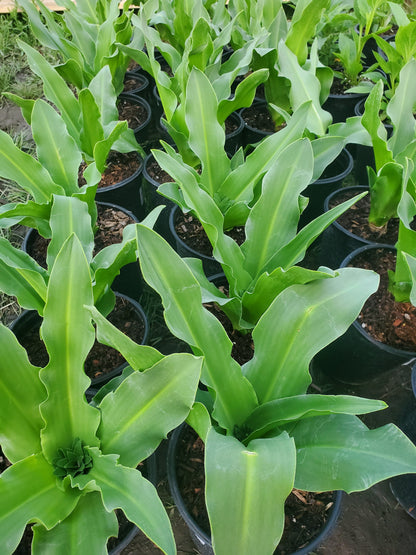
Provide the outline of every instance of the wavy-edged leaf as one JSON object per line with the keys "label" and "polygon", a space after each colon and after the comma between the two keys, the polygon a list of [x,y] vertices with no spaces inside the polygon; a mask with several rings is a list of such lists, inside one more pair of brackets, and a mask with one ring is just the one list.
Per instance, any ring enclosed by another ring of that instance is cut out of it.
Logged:
{"label": "wavy-edged leaf", "polygon": [[200,70],[193,68],[189,76],[186,92],[185,109],[185,119],[189,133],[189,145],[202,162],[201,180],[207,192],[213,197],[228,173],[230,166],[230,161],[224,149],[225,139],[225,132],[217,119],[218,101],[211,84],[206,76]]}
{"label": "wavy-edged leaf", "polygon": [[382,401],[372,399],[368,399],[346,395],[331,395],[307,394],[273,400],[257,407],[244,424],[254,432],[250,434],[249,439],[262,436],[269,430],[276,427],[285,425],[293,421],[332,414],[351,414],[356,415],[369,413],[387,408],[387,404]]}
{"label": "wavy-edged leaf", "polygon": [[51,102],[53,102],[61,113],[66,124],[70,135],[75,138],[79,133],[79,125],[80,109],[76,98],[63,79],[41,54],[27,44],[18,40],[18,43],[25,53],[32,71],[42,79],[45,95]]}
{"label": "wavy-edged leaf", "polygon": [[33,259],[26,253],[21,250],[14,247],[4,238],[0,238],[0,289],[7,294],[16,296],[20,305],[24,308],[37,310],[41,315],[43,312],[43,308],[46,298],[46,291],[48,276],[46,271]]}
{"label": "wavy-edged leaf", "polygon": [[88,262],[90,262],[92,257],[94,246],[94,236],[92,228],[91,219],[88,210],[88,205],[84,202],[75,197],[70,197],[54,196],[50,219],[50,223],[52,234],[52,238],[48,247],[47,254],[47,264],[49,269],[52,269],[56,258],[66,240],[74,233],[75,233],[81,244]]}
{"label": "wavy-edged leaf", "polygon": [[375,156],[376,168],[379,169],[386,163],[392,160],[393,156],[387,145],[387,132],[385,127],[381,121],[379,114],[381,109],[381,105],[383,93],[383,84],[379,81],[373,88],[365,102],[365,109],[362,118],[362,124],[370,135]]}
{"label": "wavy-edged leaf", "polygon": [[242,375],[240,367],[231,357],[231,343],[219,321],[203,307],[200,287],[190,269],[165,241],[153,231],[137,224],[137,237],[140,263],[144,279],[160,294],[165,310],[165,319],[172,333],[189,344],[197,354],[203,353],[205,357],[201,378],[206,385],[214,389],[216,394],[214,415],[223,427],[231,429],[245,417],[257,404],[255,396],[250,384]]}
{"label": "wavy-edged leaf", "polygon": [[62,118],[51,105],[39,99],[35,102],[32,113],[32,131],[37,149],[38,160],[47,170],[53,181],[61,186],[64,190],[66,195],[70,195],[79,191],[78,180],[78,172],[82,157],[81,153],[75,141],[68,133],[66,125]]}
{"label": "wavy-edged leaf", "polygon": [[416,447],[393,423],[370,431],[357,416],[337,414],[301,420],[291,432],[296,444],[297,460],[295,487],[311,491],[344,490],[348,492],[365,490],[380,481],[396,475],[416,472]]}
{"label": "wavy-edged leaf", "polygon": [[295,285],[285,289],[273,302],[261,318],[253,331],[253,339],[255,347],[254,357],[243,368],[243,372],[253,385],[261,403],[288,396],[304,394],[311,381],[309,371],[309,364],[314,355],[331,342],[344,333],[358,315],[365,301],[378,287],[379,277],[376,273],[356,268],[344,268],[337,271],[338,275],[329,279],[318,280],[302,285]]}
{"label": "wavy-edged leaf", "polygon": [[39,413],[39,406],[46,396],[46,391],[39,378],[39,369],[29,362],[26,352],[18,342],[12,331],[0,323],[0,339],[2,356],[0,360],[0,443],[5,454],[12,463],[32,454],[40,451],[40,431],[44,424]]}
{"label": "wavy-edged leaf", "polygon": [[129,520],[135,523],[166,555],[175,555],[176,551],[175,543],[169,519],[155,488],[149,481],[144,478],[138,470],[116,464],[117,455],[102,455],[94,448],[89,451],[93,457],[93,467],[88,475],[78,477],[78,481],[81,485],[87,480],[93,479],[99,488],[101,493],[103,504],[109,512],[117,508],[121,508]]}
{"label": "wavy-edged leaf", "polygon": [[317,279],[322,279],[329,278],[334,276],[334,272],[320,267],[318,271],[311,270],[297,266],[291,266],[286,270],[280,267],[269,273],[265,272],[259,276],[255,283],[253,290],[244,292],[242,299],[242,316],[245,321],[249,322],[254,326],[279,293],[291,285],[308,283]]}
{"label": "wavy-edged leaf", "polygon": [[94,342],[94,332],[89,312],[83,307],[93,302],[91,279],[87,260],[79,240],[75,235],[71,235],[64,244],[57,257],[51,271],[41,333],[50,358],[47,366],[41,371],[40,376],[49,394],[48,399],[42,404],[41,413],[46,425],[42,433],[42,447],[46,458],[50,461],[55,459],[58,449],[69,447],[75,438],[79,438],[87,445],[97,445],[98,440],[95,434],[100,420],[99,411],[87,404],[84,393],[91,382],[84,372],[84,361]]}
{"label": "wavy-edged leaf", "polygon": [[296,140],[302,137],[305,127],[307,115],[311,109],[311,103],[307,102],[296,110],[285,128],[271,135],[260,142],[254,150],[247,158],[245,164],[242,164],[228,175],[218,192],[222,196],[229,199],[234,203],[243,200],[247,202],[251,201],[253,197],[253,190],[255,186],[266,172],[272,166],[280,152],[287,146]]}
{"label": "wavy-edged leaf", "polygon": [[81,492],[73,489],[62,490],[57,485],[56,477],[53,473],[53,467],[47,463],[42,454],[38,453],[15,463],[0,475],[0,497],[2,501],[0,505],[0,551],[5,554],[13,553],[21,538],[26,524],[38,519],[46,528],[51,528],[70,514],[76,505]]}
{"label": "wavy-edged leaf", "polygon": [[41,525],[34,525],[33,530],[33,552],[45,555],[55,555],[59,552],[68,555],[78,555],[82,553],[90,553],[96,555],[107,555],[107,542],[110,537],[117,536],[118,530],[117,518],[114,512],[108,512],[104,506],[99,492],[91,492],[81,497],[73,512],[65,519],[49,531]]}
{"label": "wavy-edged leaf", "polygon": [[245,256],[244,266],[253,278],[261,274],[265,269],[266,264],[273,254],[290,241],[296,234],[300,214],[299,203],[299,195],[308,185],[312,179],[313,169],[313,154],[311,144],[308,139],[300,139],[284,149],[263,178],[261,195],[251,210],[245,226],[246,239],[241,248]]}
{"label": "wavy-edged leaf", "polygon": [[183,422],[188,415],[194,401],[203,361],[189,354],[176,353],[163,358],[150,368],[142,372],[134,372],[124,380],[114,392],[106,395],[100,404],[101,422],[98,432],[103,453],[117,453],[121,464],[133,467],[152,454],[169,432]]}
{"label": "wavy-edged leaf", "polygon": [[210,519],[213,547],[216,554],[221,555],[236,553],[243,555],[251,555],[255,553],[272,553],[280,540],[284,526],[284,503],[293,488],[296,464],[296,453],[294,441],[285,433],[273,438],[254,440],[247,447],[231,436],[222,436],[212,428],[208,433],[205,450],[206,500],[208,514]]}
{"label": "wavy-edged leaf", "polygon": [[17,182],[20,187],[31,195],[37,203],[44,203],[48,202],[53,194],[65,194],[63,188],[54,182],[48,172],[38,161],[28,154],[20,150],[13,142],[10,136],[5,132],[0,130],[0,173],[1,177]]}

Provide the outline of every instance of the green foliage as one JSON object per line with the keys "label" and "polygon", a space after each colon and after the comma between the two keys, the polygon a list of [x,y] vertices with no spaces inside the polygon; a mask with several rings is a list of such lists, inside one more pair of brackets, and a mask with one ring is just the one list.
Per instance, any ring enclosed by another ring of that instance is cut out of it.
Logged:
{"label": "green foliage", "polygon": [[[117,534],[117,522],[114,511],[117,507],[168,555],[176,552],[169,520],[153,486],[135,468],[152,453],[166,434],[184,420],[192,405],[198,383],[201,361],[188,354],[165,357],[150,347],[136,345],[117,330],[98,313],[94,318],[99,320],[111,341],[117,342],[120,334],[124,340],[121,350],[131,365],[130,375],[114,390],[103,397],[97,407],[87,404],[84,393],[90,384],[82,366],[95,338],[91,317],[94,312],[92,282],[88,262],[83,247],[75,234],[71,234],[56,256],[49,279],[41,331],[49,356],[48,365],[44,368],[32,367],[25,351],[8,328],[0,325],[0,340],[3,356],[0,362],[0,427],[3,451],[12,464],[0,477],[0,494],[3,501],[0,510],[0,546],[2,553],[13,553],[27,524],[35,523],[32,552],[36,554],[54,550],[75,552],[105,553],[108,538]],[[91,525],[91,519],[102,524],[94,526],[94,534],[86,533]],[[116,435],[112,429],[115,423],[119,427]]]}
{"label": "green foliage", "polygon": [[[314,491],[344,489],[349,492],[362,490],[391,475],[416,471],[416,448],[400,430],[391,425],[370,431],[356,415],[384,408],[384,402],[355,397],[306,394],[311,378],[308,371],[310,360],[319,350],[342,334],[357,316],[365,300],[378,287],[378,276],[372,272],[351,268],[342,269],[327,278],[287,287],[275,298],[253,328],[254,357],[241,367],[231,357],[232,344],[218,320],[204,307],[205,293],[187,265],[156,232],[138,224],[136,228],[140,262],[144,278],[161,295],[167,324],[173,333],[190,345],[195,353],[204,355],[201,379],[209,390],[195,405],[187,420],[205,442],[206,501],[214,550],[218,554],[229,553],[238,540],[238,553],[271,553],[280,540],[284,522],[284,502],[293,487]],[[373,465],[373,456],[379,464]]]}

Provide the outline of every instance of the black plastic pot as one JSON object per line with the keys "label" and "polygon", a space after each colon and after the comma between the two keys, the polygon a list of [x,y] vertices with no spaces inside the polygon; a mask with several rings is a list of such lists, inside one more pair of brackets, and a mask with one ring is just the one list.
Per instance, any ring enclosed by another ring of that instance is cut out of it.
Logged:
{"label": "black plastic pot", "polygon": [[268,136],[274,133],[274,131],[269,131],[256,128],[248,124],[245,118],[246,114],[249,109],[257,109],[261,112],[264,111],[268,111],[267,104],[266,100],[255,100],[250,107],[240,110],[240,115],[243,121],[244,127],[242,135],[242,141],[243,147],[253,144],[255,144],[263,139]]}
{"label": "black plastic pot", "polygon": [[169,229],[174,241],[174,247],[177,253],[182,257],[189,257],[198,258],[202,261],[204,270],[206,275],[213,275],[222,272],[222,267],[212,256],[208,256],[197,251],[187,245],[178,235],[175,229],[176,220],[180,213],[180,208],[176,205],[170,210],[169,221]]}
{"label": "black plastic pot", "polygon": [[143,73],[127,71],[125,75],[124,82],[129,81],[136,83],[134,86],[128,89],[123,91],[123,93],[132,94],[137,96],[141,98],[145,98],[150,105],[151,92],[148,79]]}
{"label": "black plastic pot", "polygon": [[[182,498],[176,475],[176,451],[179,438],[184,426],[180,426],[173,433],[169,441],[168,450],[167,473],[170,490],[175,504],[188,527],[191,537],[200,555],[214,555],[210,536],[201,529],[189,513]],[[312,540],[308,545],[296,551],[291,555],[306,555],[316,549],[330,533],[334,528],[337,520],[340,513],[342,500],[344,493],[338,491],[329,517],[319,535]]]}
{"label": "black plastic pot", "polygon": [[[118,276],[115,278],[111,287],[115,291],[128,296],[135,300],[139,300],[143,289],[143,279],[138,261],[134,261],[122,267]],[[37,229],[30,229],[25,236],[21,247],[23,251],[33,256],[33,245],[38,235]],[[119,205],[105,202],[98,202],[96,206],[111,208],[115,210],[119,210],[131,218],[134,223],[139,223],[138,219],[133,213]]]}
{"label": "black plastic pot", "polygon": [[317,180],[309,185],[302,193],[302,195],[309,198],[309,202],[300,219],[299,227],[302,227],[320,215],[324,212],[324,202],[326,197],[340,187],[343,181],[352,171],[354,162],[352,157],[348,150],[344,148],[339,155],[325,170],[321,177]]}
{"label": "black plastic pot", "polygon": [[140,163],[140,165],[136,171],[129,177],[119,182],[107,187],[97,188],[96,195],[96,201],[103,203],[110,203],[121,206],[123,208],[133,213],[135,217],[140,219],[144,217],[141,201],[141,192],[143,165],[143,160],[137,153]]}
{"label": "black plastic pot", "polygon": [[[363,238],[349,231],[335,221],[322,233],[321,264],[327,265],[333,268],[338,268],[346,257],[355,250],[366,245],[375,245],[375,242]],[[339,189],[327,197],[324,202],[324,211],[329,211],[329,206],[333,198],[340,192],[351,191],[355,195],[368,190],[368,187],[362,186],[353,186]],[[393,245],[387,245],[385,246],[393,247]]]}
{"label": "black plastic pot", "polygon": [[[340,382],[350,384],[358,384],[365,383],[398,366],[406,363],[416,357],[416,352],[401,350],[382,343],[376,340],[364,330],[356,319],[344,334],[322,350],[312,360],[312,374],[318,370]],[[372,244],[356,249],[343,260],[340,267],[353,266],[355,257],[370,249],[381,248],[395,251],[393,246],[378,244]]]}
{"label": "black plastic pot", "polygon": [[[29,336],[28,340],[30,340],[30,336],[34,334],[38,338],[42,319],[35,310],[24,310],[10,325],[10,329],[12,330],[19,341],[23,341],[23,338]],[[123,363],[111,371],[96,378],[91,378],[91,385],[86,394],[89,400],[98,390],[98,389],[113,378],[121,374],[123,370],[127,365],[127,361]],[[133,299],[116,291],[116,296],[125,299],[132,305],[137,316],[142,321],[144,328],[144,332],[141,344],[143,345],[147,344],[149,336],[149,325],[147,317],[140,304]],[[45,351],[45,348],[41,342],[33,346],[37,353],[41,350]]]}
{"label": "black plastic pot", "polygon": [[137,142],[144,148],[150,148],[154,146],[157,139],[157,131],[156,126],[150,105],[145,99],[130,93],[121,93],[118,98],[120,102],[126,102],[133,105],[139,106],[146,111],[146,118],[141,124],[132,128]]}
{"label": "black plastic pot", "polygon": [[360,99],[365,99],[367,95],[359,93],[331,94],[331,93],[323,105],[323,109],[331,113],[333,119],[333,123],[344,122],[348,118],[354,115],[355,106]]}

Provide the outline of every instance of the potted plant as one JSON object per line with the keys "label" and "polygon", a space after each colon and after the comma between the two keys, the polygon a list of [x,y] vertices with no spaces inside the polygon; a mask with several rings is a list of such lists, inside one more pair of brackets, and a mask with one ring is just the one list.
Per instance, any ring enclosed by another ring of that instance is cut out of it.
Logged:
{"label": "potted plant", "polygon": [[176,553],[175,544],[167,515],[153,485],[141,475],[136,466],[153,452],[169,430],[175,427],[186,417],[192,404],[197,386],[201,362],[190,355],[182,354],[164,357],[153,348],[136,345],[102,318],[103,335],[118,345],[130,364],[129,374],[114,391],[102,393],[93,406],[86,403],[85,394],[89,381],[83,370],[84,360],[95,339],[90,310],[94,313],[91,277],[84,250],[76,235],[72,233],[57,254],[48,283],[42,333],[50,358],[46,368],[34,367],[10,330],[0,325],[0,334],[3,356],[0,365],[0,380],[3,399],[0,410],[0,422],[3,451],[12,464],[0,477],[2,505],[0,512],[0,543],[2,552],[11,554],[17,546],[26,525],[34,523],[32,553],[44,553],[50,549],[77,551],[106,552],[107,539],[117,534],[118,527],[115,512],[117,507],[166,553]]}
{"label": "potted plant", "polygon": [[140,263],[145,280],[161,294],[167,324],[172,332],[190,345],[195,353],[205,354],[201,378],[208,391],[201,391],[187,420],[205,444],[205,491],[214,553],[272,553],[280,539],[284,521],[284,502],[294,486],[305,490],[320,491],[338,489],[353,491],[364,489],[392,474],[416,471],[416,448],[395,426],[390,425],[371,431],[354,415],[384,408],[384,402],[353,397],[306,394],[311,380],[308,367],[313,354],[345,331],[359,311],[363,302],[377,287],[378,279],[375,273],[353,268],[342,269],[331,278],[288,287],[277,296],[253,329],[254,356],[241,367],[231,356],[231,342],[218,320],[202,306],[203,292],[189,268],[162,238],[139,223],[136,227]]}

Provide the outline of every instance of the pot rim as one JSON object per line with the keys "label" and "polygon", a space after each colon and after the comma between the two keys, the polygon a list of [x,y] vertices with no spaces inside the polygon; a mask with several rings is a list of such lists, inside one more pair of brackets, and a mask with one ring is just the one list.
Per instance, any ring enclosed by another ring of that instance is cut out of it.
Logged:
{"label": "pot rim", "polygon": [[354,160],[351,154],[348,149],[344,147],[336,158],[331,162],[334,163],[337,161],[343,162],[345,159],[346,165],[345,169],[340,172],[332,177],[324,178],[320,178],[312,182],[311,185],[318,184],[316,185],[323,184],[329,184],[336,181],[343,179],[350,174],[353,168],[354,164]]}
{"label": "pot rim", "polygon": [[118,98],[125,99],[129,101],[133,104],[138,104],[142,105],[145,109],[147,114],[146,120],[138,126],[132,129],[133,133],[137,133],[142,130],[150,123],[152,114],[151,108],[149,103],[145,99],[134,94],[130,92],[121,93]]}
{"label": "pot rim", "polygon": [[175,240],[185,249],[191,253],[194,257],[211,262],[217,263],[217,260],[213,256],[209,256],[201,253],[197,251],[188,245],[180,238],[176,232],[175,227],[175,217],[177,213],[176,211],[180,209],[179,205],[172,206],[169,216],[169,228]]}
{"label": "pot rim", "polygon": [[[212,549],[211,536],[202,530],[189,513],[182,498],[176,476],[175,468],[176,468],[175,460],[177,443],[181,433],[186,424],[182,424],[174,430],[168,444],[167,465],[167,473],[169,486],[176,505],[181,515],[190,529],[196,536],[199,539]],[[307,555],[320,544],[324,540],[335,525],[341,511],[341,506],[345,493],[339,490],[335,490],[334,504],[327,520],[324,524],[319,534],[314,538],[307,545],[291,554],[292,555]]]}
{"label": "pot rim", "polygon": [[[388,345],[375,339],[363,329],[357,319],[352,324],[357,331],[369,342],[383,351],[396,356],[401,357],[406,360],[410,360],[416,357],[416,351],[409,351]],[[396,251],[395,247],[391,245],[379,243],[371,243],[358,248],[351,252],[341,263],[340,268],[347,267],[350,262],[358,255],[370,249],[383,248],[392,251]],[[415,372],[415,378],[416,376],[416,370]]]}

